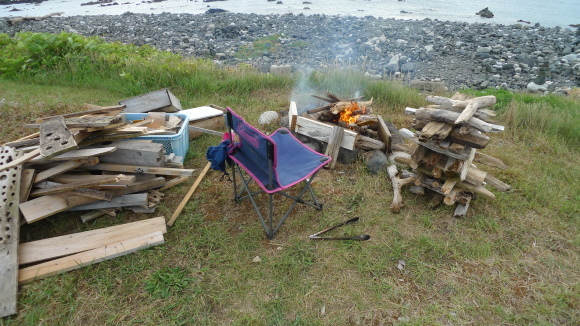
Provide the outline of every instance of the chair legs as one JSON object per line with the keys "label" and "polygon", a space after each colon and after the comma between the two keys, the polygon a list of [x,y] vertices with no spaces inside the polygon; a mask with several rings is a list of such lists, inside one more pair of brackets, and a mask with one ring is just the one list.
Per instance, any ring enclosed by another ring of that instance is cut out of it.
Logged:
{"label": "chair legs", "polygon": [[[232,166],[234,189],[234,199],[237,203],[249,198],[260,220],[269,239],[272,239],[277,231],[298,203],[312,207],[318,210],[322,209],[323,205],[319,203],[315,194],[311,186],[311,183],[314,179],[318,171],[316,172],[309,178],[303,182],[304,185],[297,196],[293,196],[283,191],[268,194],[268,214],[267,218],[264,218],[256,202],[255,196],[265,192],[261,189],[253,192],[249,188],[253,178],[250,176],[246,179],[242,170],[239,165],[234,163]],[[278,222],[274,222],[274,208],[273,198],[275,194],[279,194],[292,200],[293,201],[291,205]],[[312,202],[307,202],[302,199],[307,190],[312,198]],[[237,174],[241,180],[242,188],[238,193],[236,175]],[[248,195],[242,196],[245,192]]]}

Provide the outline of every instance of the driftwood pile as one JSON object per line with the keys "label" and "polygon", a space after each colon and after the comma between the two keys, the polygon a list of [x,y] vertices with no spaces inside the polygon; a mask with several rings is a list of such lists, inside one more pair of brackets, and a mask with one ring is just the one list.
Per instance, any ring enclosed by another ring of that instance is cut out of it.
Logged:
{"label": "driftwood pile", "polygon": [[343,101],[331,93],[327,93],[327,98],[316,96],[312,96],[329,103],[324,106],[306,111],[299,116],[295,102],[291,102],[289,114],[290,129],[299,134],[322,141],[328,144],[326,154],[333,158],[330,168],[334,167],[338,153],[339,147],[352,151],[356,149],[369,150],[375,150],[387,152],[391,152],[391,134],[385,122],[380,115],[373,114],[371,108],[373,100],[362,101],[358,98]]}
{"label": "driftwood pile", "polygon": [[491,200],[495,199],[495,195],[487,189],[485,185],[490,185],[500,191],[507,191],[511,187],[472,164],[476,162],[502,169],[506,168],[505,164],[499,159],[477,152],[487,146],[490,140],[486,133],[502,131],[505,127],[491,123],[490,118],[495,115],[493,111],[487,108],[495,104],[497,99],[493,96],[486,96],[469,99],[459,93],[452,98],[429,96],[425,99],[434,104],[421,109],[406,108],[405,113],[415,115],[411,125],[417,132],[402,128],[399,134],[411,141],[411,145],[397,145],[392,157],[395,162],[410,166],[413,172],[404,171],[399,174],[396,165],[388,166],[388,173],[393,185],[394,199],[390,209],[397,213],[403,205],[400,191],[402,186],[412,184],[411,192],[424,194],[426,188],[435,194],[429,206],[435,207],[442,202],[448,205],[457,205],[453,216],[464,216],[471,202],[476,196]]}
{"label": "driftwood pile", "polygon": [[19,244],[19,225],[34,223],[60,212],[78,211],[83,222],[88,222],[104,214],[115,215],[117,210],[124,207],[140,213],[153,213],[156,205],[164,195],[161,191],[187,180],[192,176],[194,170],[183,168],[182,159],[171,153],[167,155],[163,144],[148,141],[126,139],[146,135],[175,134],[183,122],[179,117],[161,112],[148,112],[143,120],[125,121],[121,112],[126,106],[99,107],[87,104],[88,111],[39,119],[28,127],[40,129],[36,133],[4,144],[0,149],[0,185],[2,189],[0,206],[0,317],[16,313],[17,285],[123,255],[164,242],[163,235],[166,231],[166,225],[173,224],[174,216],[168,223],[163,216],[121,225],[53,238]]}

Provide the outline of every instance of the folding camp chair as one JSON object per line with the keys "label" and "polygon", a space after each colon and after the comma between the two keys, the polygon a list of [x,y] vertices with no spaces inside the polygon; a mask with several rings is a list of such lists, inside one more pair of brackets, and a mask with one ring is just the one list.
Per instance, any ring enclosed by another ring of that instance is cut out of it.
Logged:
{"label": "folding camp chair", "polygon": [[[331,158],[313,151],[298,140],[285,128],[281,128],[271,135],[267,136],[249,124],[241,117],[227,107],[227,123],[231,136],[233,131],[238,139],[231,139],[234,148],[227,155],[232,161],[232,170],[234,189],[234,200],[239,201],[249,198],[264,228],[268,238],[272,239],[277,231],[296,205],[298,203],[313,207],[318,210],[322,209],[322,205],[317,199],[311,187],[312,182],[320,168],[329,163]],[[294,200],[283,216],[274,221],[274,206],[273,197],[275,193]],[[268,216],[264,219],[256,201],[256,196],[263,193],[268,194]],[[297,196],[289,195],[285,190],[293,186],[303,184]],[[253,180],[261,189],[257,191],[251,191],[250,184]],[[309,202],[302,200],[303,195],[308,191],[312,198]],[[236,174],[241,180],[242,189],[238,192]]]}

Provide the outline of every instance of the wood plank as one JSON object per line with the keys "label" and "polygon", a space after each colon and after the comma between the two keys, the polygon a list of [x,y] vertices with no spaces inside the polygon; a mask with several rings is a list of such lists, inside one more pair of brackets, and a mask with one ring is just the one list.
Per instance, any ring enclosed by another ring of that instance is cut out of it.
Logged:
{"label": "wood plank", "polygon": [[148,119],[152,119],[152,121],[148,126],[149,128],[154,129],[163,129],[165,128],[166,118],[166,113],[164,112],[149,112],[148,115]]}
{"label": "wood plank", "polygon": [[[332,132],[333,125],[327,124],[299,116],[297,118],[297,123],[296,132],[303,135],[322,141],[326,142]],[[358,133],[354,132],[355,131],[345,129],[342,141],[340,146],[349,150],[354,150],[356,141],[358,137]]]}
{"label": "wood plank", "polygon": [[162,175],[185,176],[192,176],[194,169],[178,169],[174,168],[152,167],[141,166],[131,165],[127,165],[108,163],[100,163],[93,166],[88,167],[84,167],[84,169],[89,170],[93,170],[110,171],[130,173],[139,174],[157,174]]}
{"label": "wood plank", "polygon": [[[85,181],[91,181],[98,182],[101,180],[107,180],[114,176],[116,177],[115,185],[130,185],[136,182],[136,175],[113,174],[107,175],[78,174],[61,174],[50,178],[51,181],[62,183],[75,183]],[[101,184],[99,188],[103,185]]]}
{"label": "wood plank", "polygon": [[114,189],[110,191],[118,195],[121,195],[133,193],[146,191],[152,189],[163,187],[166,183],[164,177],[154,177],[154,178],[138,181],[133,184],[121,189]]}
{"label": "wood plank", "polygon": [[91,114],[108,113],[106,112],[121,110],[126,107],[124,105],[120,105],[104,107],[99,106],[85,103],[84,106],[90,110],[84,111],[54,116],[50,116],[37,119],[38,122],[51,119],[57,117],[65,117],[63,118],[81,116]]}
{"label": "wood plank", "polygon": [[168,180],[164,186],[157,190],[159,191],[163,191],[182,183],[185,182],[191,178],[192,177],[186,176],[182,176],[178,177]]}
{"label": "wood plank", "polygon": [[98,156],[101,163],[106,163],[125,164],[145,166],[160,167],[164,166],[165,149],[162,143],[143,142],[138,140],[122,140],[120,141],[116,141],[106,146],[112,146],[116,148],[116,151]]}
{"label": "wood plank", "polygon": [[188,126],[189,130],[189,138],[190,140],[198,137],[205,133],[222,136],[224,133],[216,130],[223,130],[225,125],[225,120],[223,114],[218,116],[208,118],[202,120],[190,121]]}
{"label": "wood plank", "polygon": [[81,188],[87,188],[92,186],[96,186],[102,184],[115,183],[117,179],[117,176],[112,175],[110,176],[104,176],[107,178],[100,178],[96,180],[88,180],[80,182],[63,184],[56,186],[49,187],[41,189],[37,189],[30,194],[32,197],[36,197],[51,194],[69,191]]}
{"label": "wood plank", "polygon": [[222,132],[217,131],[199,127],[197,126],[188,125],[188,129],[190,134],[193,134],[193,138],[191,136],[190,139],[196,138],[196,133],[200,133],[198,134],[204,133],[223,137],[224,133]]}
{"label": "wood plank", "polygon": [[78,148],[77,142],[75,140],[72,133],[64,123],[64,119],[61,117],[57,117],[52,119],[43,121],[40,125],[40,153],[46,158],[50,158]]}
{"label": "wood plank", "polygon": [[289,129],[292,131],[296,131],[296,127],[297,121],[298,116],[297,105],[295,101],[291,101],[290,104],[288,113],[289,121]]}
{"label": "wood plank", "polygon": [[27,201],[33,185],[33,181],[35,177],[36,170],[34,169],[23,169],[21,174],[20,189],[20,198],[19,196],[20,203]]}
{"label": "wood plank", "polygon": [[72,207],[98,201],[98,199],[91,198],[75,194],[71,192],[69,193],[65,193],[43,196],[20,204],[19,208],[27,223],[32,223],[66,210]]}
{"label": "wood plank", "polygon": [[141,206],[147,204],[147,193],[138,193],[136,194],[128,194],[114,198],[110,201],[100,201],[77,206],[71,208],[66,211],[74,211],[89,210],[111,208],[133,206]]}
{"label": "wood plank", "polygon": [[168,226],[172,226],[179,215],[197,188],[204,177],[211,166],[211,162],[208,162],[198,177],[193,185],[185,196],[180,204],[167,223]]}
{"label": "wood plank", "polygon": [[[15,166],[0,173],[0,187],[2,191],[0,194],[0,295],[0,318],[17,313],[18,277],[18,253],[19,231],[19,217],[18,208],[19,206],[21,166]],[[16,153],[13,147],[2,147],[0,150],[0,165],[6,165],[6,163],[16,159]]]}
{"label": "wood plank", "polygon": [[380,140],[385,144],[387,153],[391,153],[392,151],[392,136],[386,124],[383,119],[380,115],[377,115],[378,123],[378,132]]}
{"label": "wood plank", "polygon": [[90,212],[89,212],[82,215],[80,217],[83,223],[87,223],[94,220],[99,217],[106,214],[104,211],[100,210],[95,210]]}
{"label": "wood plank", "polygon": [[24,268],[19,271],[19,283],[21,284],[48,277],[54,275],[66,272],[96,263],[122,256],[143,249],[156,245],[163,244],[164,241],[162,232],[156,232],[147,235],[124,240],[120,242],[108,245],[104,247],[98,248],[44,263]]}
{"label": "wood plank", "polygon": [[422,141],[428,141],[447,124],[446,122],[436,121],[430,121],[423,127],[419,136],[419,140]]}
{"label": "wood plank", "polygon": [[92,230],[40,240],[25,243],[21,243],[19,249],[19,264],[23,265],[56,258],[72,254],[105,246],[114,243],[122,241],[124,239],[137,237],[149,234],[158,231],[166,233],[165,217],[156,217],[148,219]]}
{"label": "wood plank", "polygon": [[36,149],[19,157],[9,162],[4,162],[4,164],[0,165],[0,172],[10,169],[14,167],[22,164],[31,160],[35,157],[39,155],[40,155],[40,149]]}
{"label": "wood plank", "polygon": [[340,148],[340,143],[342,139],[344,133],[344,129],[338,126],[334,126],[330,137],[328,143],[325,153],[325,155],[330,156],[333,160],[328,164],[324,166],[332,170],[335,166]]}
{"label": "wood plank", "polygon": [[[111,146],[107,147],[93,148],[88,148],[75,150],[50,158],[50,161],[63,161],[83,159],[87,159],[93,157],[102,155],[107,153],[111,153],[115,151],[117,147]],[[48,161],[44,157],[40,156],[30,161],[30,162],[35,163],[40,163],[44,161]]]}
{"label": "wood plank", "polygon": [[95,162],[98,162],[98,158],[93,158],[89,159],[86,159],[67,161],[56,166],[43,171],[37,174],[34,180],[34,183],[38,183],[42,181],[46,180],[59,174],[69,171],[86,164],[91,164]]}

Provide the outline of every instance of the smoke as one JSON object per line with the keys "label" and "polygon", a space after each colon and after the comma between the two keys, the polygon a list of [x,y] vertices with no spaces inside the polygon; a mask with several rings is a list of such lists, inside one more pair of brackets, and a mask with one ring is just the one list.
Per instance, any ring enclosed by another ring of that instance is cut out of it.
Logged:
{"label": "smoke", "polygon": [[310,109],[318,107],[322,105],[320,100],[315,99],[312,95],[316,95],[316,90],[311,83],[310,78],[314,70],[310,68],[300,68],[296,73],[297,76],[295,84],[291,94],[290,101],[296,102],[298,113],[298,115]]}

